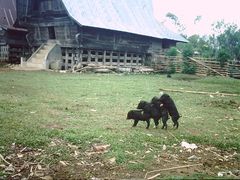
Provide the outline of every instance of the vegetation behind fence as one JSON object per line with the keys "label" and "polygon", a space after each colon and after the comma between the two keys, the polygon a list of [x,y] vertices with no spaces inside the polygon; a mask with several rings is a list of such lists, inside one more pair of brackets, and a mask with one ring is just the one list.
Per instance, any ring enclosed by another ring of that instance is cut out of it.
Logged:
{"label": "vegetation behind fence", "polygon": [[214,59],[210,58],[202,58],[196,57],[192,58],[188,58],[184,60],[183,57],[177,56],[176,57],[170,56],[164,56],[162,55],[155,58],[152,64],[153,68],[157,71],[163,73],[183,73],[201,75],[201,76],[216,75],[228,76],[236,78],[240,78],[240,63],[235,62],[233,61],[229,61],[226,63],[222,64]]}

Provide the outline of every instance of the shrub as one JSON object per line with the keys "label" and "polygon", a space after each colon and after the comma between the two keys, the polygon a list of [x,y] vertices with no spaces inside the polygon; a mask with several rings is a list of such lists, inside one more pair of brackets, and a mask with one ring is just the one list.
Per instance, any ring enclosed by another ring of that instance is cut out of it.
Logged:
{"label": "shrub", "polygon": [[220,66],[223,67],[225,63],[226,62],[227,62],[230,57],[229,53],[225,50],[224,49],[220,49],[217,56],[217,60],[220,62]]}
{"label": "shrub", "polygon": [[167,71],[168,74],[172,74],[176,73],[176,68],[174,64],[175,63],[170,62],[168,66]]}
{"label": "shrub", "polygon": [[187,74],[195,74],[197,69],[197,67],[193,64],[189,63],[188,61],[184,60],[183,64],[182,73]]}
{"label": "shrub", "polygon": [[178,53],[177,48],[173,47],[171,47],[171,48],[167,50],[166,55],[169,56],[177,56]]}

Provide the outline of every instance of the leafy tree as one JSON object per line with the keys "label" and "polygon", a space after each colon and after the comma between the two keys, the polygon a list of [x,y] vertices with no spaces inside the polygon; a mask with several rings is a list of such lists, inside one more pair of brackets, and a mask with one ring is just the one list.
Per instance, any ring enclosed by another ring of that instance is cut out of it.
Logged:
{"label": "leafy tree", "polygon": [[188,36],[188,40],[190,44],[191,44],[194,49],[197,49],[198,48],[198,44],[200,40],[200,36],[198,35],[193,35],[189,37]]}
{"label": "leafy tree", "polygon": [[[236,25],[229,25],[225,31],[217,37],[217,39],[219,43],[219,47],[220,49],[224,49],[225,53],[226,55],[227,53],[230,57],[228,58],[235,59],[239,59],[240,61],[240,31],[237,27]],[[222,52],[221,53],[222,55]]]}
{"label": "leafy tree", "polygon": [[214,34],[213,34],[209,36],[208,39],[207,44],[208,42],[209,47],[211,50],[210,56],[208,57],[216,58],[217,56],[217,52],[219,48],[219,44],[217,40],[217,36]]}
{"label": "leafy tree", "polygon": [[178,17],[174,14],[170,12],[169,11],[166,15],[166,17],[171,18],[169,19],[173,20],[175,25],[179,24]]}
{"label": "leafy tree", "polygon": [[189,42],[187,46],[183,44],[178,44],[177,47],[183,54],[183,56],[190,56],[191,54],[191,46],[193,52],[197,51],[202,57],[211,58],[217,58],[220,62],[227,61],[222,59],[226,58],[231,59],[236,59],[240,60],[240,29],[234,24],[227,24],[222,20],[212,25],[214,30],[216,34],[214,34],[210,36],[204,36],[202,37],[198,35],[194,35],[187,38]]}
{"label": "leafy tree", "polygon": [[198,35],[193,35],[188,38],[189,43],[192,45],[193,49],[194,52],[198,52],[201,56],[208,58],[213,56],[214,52],[214,51],[209,41],[209,38],[206,36],[201,37]]}
{"label": "leafy tree", "polygon": [[194,24],[196,24],[201,21],[202,17],[203,16],[196,16],[196,18],[194,20]]}
{"label": "leafy tree", "polygon": [[218,21],[212,24],[212,29],[217,35],[218,33],[218,35],[223,33],[225,29],[230,25],[224,22],[226,21],[223,20],[219,20],[221,21]]}
{"label": "leafy tree", "polygon": [[189,44],[185,44],[185,47],[184,45],[182,53],[184,58],[185,59],[189,57],[192,57],[194,53],[193,50],[192,44],[188,43]]}
{"label": "leafy tree", "polygon": [[[240,30],[237,25],[233,24],[228,24],[221,20],[212,25],[213,29],[215,33],[209,36],[205,36],[193,35],[186,39],[190,42],[186,43],[177,43],[177,48],[181,53],[186,60],[188,56],[189,57],[193,56],[194,52],[197,51],[200,55],[200,56],[208,58],[216,58],[221,63],[222,67],[226,61],[230,60],[234,60],[232,59],[240,60]],[[168,13],[168,17],[175,21],[177,25],[179,22],[178,18],[174,14]],[[194,22],[196,23],[201,20],[201,16],[197,16]],[[186,64],[185,63],[186,67],[188,66],[187,62]]]}
{"label": "leafy tree", "polygon": [[169,11],[166,15],[166,17],[173,21],[174,24],[179,32],[183,32],[186,28],[179,20],[177,16],[174,14],[170,12]]}

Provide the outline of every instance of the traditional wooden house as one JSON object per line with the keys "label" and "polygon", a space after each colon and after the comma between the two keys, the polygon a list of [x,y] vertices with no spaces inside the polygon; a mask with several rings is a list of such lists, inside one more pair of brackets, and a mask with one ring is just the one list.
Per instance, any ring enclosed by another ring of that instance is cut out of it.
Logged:
{"label": "traditional wooden house", "polygon": [[4,62],[15,63],[19,62],[21,57],[26,55],[28,48],[27,41],[26,43],[25,37],[28,31],[26,29],[18,28],[17,28],[13,26],[15,22],[16,18],[16,7],[15,0],[10,0],[8,1],[4,0],[0,0],[0,62]]}
{"label": "traditional wooden house", "polygon": [[[26,37],[28,44],[35,52],[25,64],[27,66],[37,66],[42,69],[49,68],[55,63],[55,68],[66,69],[72,68],[75,64],[80,64],[84,66],[90,63],[115,66],[123,66],[127,67],[138,66],[149,63],[165,49],[175,45],[178,42],[185,42],[186,40],[181,36],[170,31],[155,20],[151,0],[16,0],[17,14],[17,20],[14,27],[27,29],[28,33]],[[59,51],[59,47],[61,52],[61,56],[59,56],[52,61],[48,54],[56,55]]]}

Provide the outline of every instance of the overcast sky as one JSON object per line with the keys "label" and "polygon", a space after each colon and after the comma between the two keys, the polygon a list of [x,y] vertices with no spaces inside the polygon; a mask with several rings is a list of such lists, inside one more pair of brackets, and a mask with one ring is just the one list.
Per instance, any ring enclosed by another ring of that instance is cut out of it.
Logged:
{"label": "overcast sky", "polygon": [[[161,22],[165,22],[165,26],[170,27],[168,28],[177,30],[172,24],[168,17],[166,19],[166,13],[170,12],[176,15],[181,23],[185,25],[186,29],[185,33],[189,36],[193,34],[198,34],[203,35],[212,33],[211,28],[212,30],[211,24],[220,20],[224,19],[225,23],[236,23],[240,28],[240,0],[153,0],[153,5],[155,17]],[[194,24],[194,19],[198,16],[202,17],[198,23]]]}

